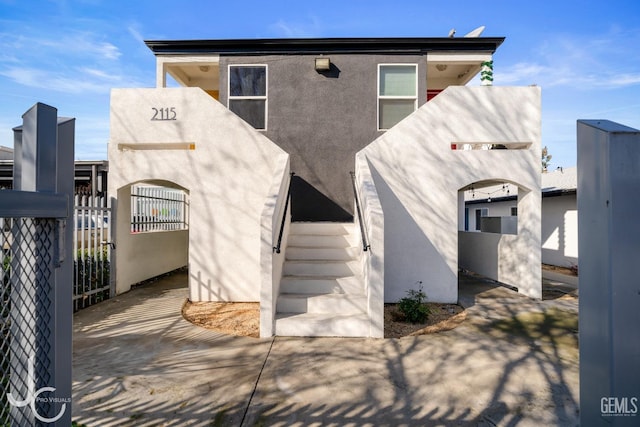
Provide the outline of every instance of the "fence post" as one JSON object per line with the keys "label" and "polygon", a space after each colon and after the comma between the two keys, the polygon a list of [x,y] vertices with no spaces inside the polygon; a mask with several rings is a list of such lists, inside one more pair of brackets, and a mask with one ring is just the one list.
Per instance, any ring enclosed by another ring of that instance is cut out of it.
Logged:
{"label": "fence post", "polygon": [[640,357],[640,343],[638,339],[638,327],[640,323],[640,288],[638,280],[638,262],[640,258],[640,226],[636,217],[640,203],[640,131],[608,120],[579,120],[577,127],[577,148],[578,182],[577,194],[579,235],[579,275],[580,415],[581,426],[638,426],[640,421],[640,373],[637,368]]}
{"label": "fence post", "polygon": [[[75,185],[74,174],[75,119],[58,119],[57,134],[56,189],[56,193],[67,195],[68,215],[66,221],[62,222],[60,231],[63,235],[63,243],[61,247],[64,252],[61,256],[62,262],[55,272],[55,373],[54,378],[57,396],[72,398],[72,342],[73,320],[73,236],[75,225],[73,220],[74,204],[74,189]],[[71,426],[71,404],[68,404],[64,416],[54,425]],[[54,414],[58,413],[57,406]]]}
{"label": "fence post", "polygon": [[[20,425],[33,424],[35,415],[50,419],[62,414],[52,425],[68,427],[71,423],[71,398],[72,282],[71,233],[74,227],[66,225],[72,212],[74,176],[73,154],[74,134],[74,119],[58,120],[56,109],[45,104],[37,103],[23,115],[23,126],[14,130],[14,138],[19,148],[14,163],[16,190],[50,193],[63,193],[67,195],[67,218],[57,221],[53,248],[44,248],[36,243],[35,252],[47,251],[42,256],[38,255],[38,271],[33,282],[15,290],[17,299],[22,303],[33,303],[35,307],[24,307],[36,315],[19,317],[20,323],[30,323],[23,330],[26,334],[22,341],[27,340],[35,352],[35,389],[54,386],[55,390],[48,397],[56,397],[43,405],[45,413],[32,414],[30,410],[22,411],[16,407],[12,407],[12,418]],[[20,360],[22,367],[12,364],[16,374],[23,375],[29,360]],[[20,354],[21,348],[14,348],[11,354]],[[11,345],[19,346],[20,342],[12,340]],[[28,355],[23,354],[21,359],[28,359]],[[37,295],[26,295],[29,291]],[[18,274],[27,274],[22,270]]]}

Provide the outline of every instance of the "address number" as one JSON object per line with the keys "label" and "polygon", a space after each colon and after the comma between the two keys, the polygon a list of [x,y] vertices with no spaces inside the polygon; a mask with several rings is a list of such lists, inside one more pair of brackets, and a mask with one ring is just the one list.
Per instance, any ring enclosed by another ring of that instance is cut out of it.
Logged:
{"label": "address number", "polygon": [[160,121],[175,120],[177,119],[177,115],[175,107],[158,108],[152,108],[153,114],[151,120],[154,121]]}

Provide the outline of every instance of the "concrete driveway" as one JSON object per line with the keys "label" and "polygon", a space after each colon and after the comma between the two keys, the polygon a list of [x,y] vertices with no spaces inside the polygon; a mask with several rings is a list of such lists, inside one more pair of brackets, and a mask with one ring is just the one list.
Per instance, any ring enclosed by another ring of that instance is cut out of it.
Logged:
{"label": "concrete driveway", "polygon": [[[469,310],[466,322],[455,330],[432,335],[394,339],[286,338],[257,339],[227,336],[191,325],[182,318],[180,309],[187,296],[187,274],[179,272],[74,314],[73,419],[88,426],[286,426],[331,425],[338,426],[523,425],[578,425],[578,356],[570,337],[547,337],[514,328],[530,316],[577,312],[577,300],[562,298],[534,301],[482,279],[460,275],[460,302]],[[572,291],[566,287],[556,286],[560,291]]]}

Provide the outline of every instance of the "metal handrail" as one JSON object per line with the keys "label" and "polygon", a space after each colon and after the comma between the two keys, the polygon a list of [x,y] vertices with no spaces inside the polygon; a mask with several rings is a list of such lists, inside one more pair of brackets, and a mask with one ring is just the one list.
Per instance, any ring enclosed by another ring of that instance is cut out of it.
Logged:
{"label": "metal handrail", "polygon": [[290,179],[288,187],[286,199],[284,209],[283,211],[281,224],[278,238],[277,245],[273,247],[273,251],[279,254],[281,251],[281,244],[285,225],[286,221],[286,215],[288,208],[291,190],[291,185],[292,179],[295,174],[294,172],[290,172]]}
{"label": "metal handrail", "polygon": [[355,172],[350,172],[354,194],[356,206],[357,213],[359,221],[362,239],[363,249],[366,253],[366,251],[372,247],[367,241],[366,235],[367,236],[365,227],[361,211],[357,189],[356,184]]}

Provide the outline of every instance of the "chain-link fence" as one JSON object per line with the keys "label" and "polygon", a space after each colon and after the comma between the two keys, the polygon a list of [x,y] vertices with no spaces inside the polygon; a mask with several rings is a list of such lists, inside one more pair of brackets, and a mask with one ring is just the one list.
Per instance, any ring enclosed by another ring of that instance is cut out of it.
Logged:
{"label": "chain-link fence", "polygon": [[52,219],[14,218],[0,218],[0,244],[2,248],[2,304],[0,311],[2,334],[0,348],[2,379],[1,389],[3,405],[0,410],[0,425],[33,425],[55,416],[54,403],[47,392],[34,396],[35,390],[46,390],[53,381],[52,375],[53,321],[54,312],[52,287],[57,247],[55,241],[56,221]]}

